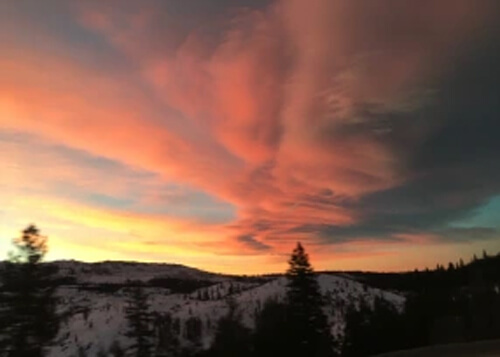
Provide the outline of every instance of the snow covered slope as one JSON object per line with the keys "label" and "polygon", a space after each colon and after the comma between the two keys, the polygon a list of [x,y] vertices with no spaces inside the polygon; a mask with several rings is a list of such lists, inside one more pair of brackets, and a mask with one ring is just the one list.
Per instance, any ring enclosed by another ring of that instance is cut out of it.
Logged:
{"label": "snow covered slope", "polygon": [[[79,348],[85,350],[88,356],[95,356],[99,350],[107,350],[115,340],[125,347],[131,343],[125,335],[127,327],[125,316],[125,309],[130,288],[127,283],[140,281],[145,284],[144,290],[148,297],[151,311],[155,314],[157,323],[168,318],[176,324],[175,332],[181,344],[198,348],[208,347],[212,340],[218,320],[228,312],[227,296],[231,296],[238,305],[244,323],[249,327],[253,327],[255,316],[268,299],[282,300],[286,292],[286,278],[282,276],[261,278],[246,278],[217,275],[178,265],[109,262],[97,264],[89,264],[73,262],[59,262],[62,276],[70,276],[75,280],[70,284],[61,286],[58,291],[61,301],[59,308],[64,317],[56,343],[49,353],[51,357],[77,356]],[[332,334],[342,335],[345,310],[348,304],[363,299],[373,302],[376,297],[382,297],[401,309],[404,303],[404,298],[397,294],[372,288],[343,276],[332,274],[323,274],[318,276],[319,284],[327,302],[325,309],[332,327]],[[162,278],[201,282],[198,287],[189,292],[176,292],[167,287],[170,280],[166,280],[166,286],[151,286],[146,283]],[[193,339],[185,325],[194,319],[201,325],[201,335],[198,340]]]}
{"label": "snow covered slope", "polygon": [[76,261],[60,261],[52,263],[58,266],[60,276],[66,278],[73,278],[78,284],[121,284],[129,282],[139,281],[145,283],[154,278],[171,278],[189,280],[223,281],[226,277],[224,275],[214,274],[197,269],[175,264],[138,263],[134,262],[129,262],[109,261],[97,263],[84,263]]}

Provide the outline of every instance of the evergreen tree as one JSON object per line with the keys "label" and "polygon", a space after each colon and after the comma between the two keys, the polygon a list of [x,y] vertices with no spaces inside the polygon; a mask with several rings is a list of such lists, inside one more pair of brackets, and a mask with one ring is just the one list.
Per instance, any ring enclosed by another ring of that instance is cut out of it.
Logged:
{"label": "evergreen tree", "polygon": [[448,266],[448,271],[451,272],[455,270],[455,267],[453,263],[451,261]]}
{"label": "evergreen tree", "polygon": [[115,340],[110,347],[109,352],[109,354],[113,357],[125,357],[125,352],[123,348],[121,346],[119,342]]}
{"label": "evergreen tree", "polygon": [[245,326],[241,323],[241,315],[234,300],[228,299],[227,301],[229,309],[228,314],[219,320],[215,336],[214,342],[210,350],[206,354],[207,356],[226,357],[232,357],[236,356],[241,357],[248,357],[252,356],[251,336],[250,329]]}
{"label": "evergreen tree", "polygon": [[253,338],[254,350],[255,351],[254,356],[263,357],[271,357],[283,355],[289,355],[294,352],[288,349],[289,342],[289,338],[287,318],[287,306],[283,303],[271,300],[265,302],[264,306],[261,311],[256,314],[255,329]]}
{"label": "evergreen tree", "polygon": [[158,317],[155,322],[155,327],[157,339],[156,354],[157,357],[169,357],[178,356],[180,348],[179,336],[180,330],[180,323],[178,319],[175,319],[168,313]]}
{"label": "evergreen tree", "polygon": [[369,335],[371,333],[370,318],[371,310],[366,300],[361,300],[358,304],[352,303],[348,306],[344,319],[345,319],[344,337],[342,347],[342,356],[348,357],[353,356],[360,357],[369,355],[371,347],[372,339]]}
{"label": "evergreen tree", "polygon": [[327,319],[322,309],[323,305],[323,300],[318,283],[315,276],[314,271],[309,261],[309,258],[302,245],[299,242],[293,251],[289,263],[289,268],[286,274],[288,280],[286,302],[288,306],[287,318],[290,331],[290,346],[295,356],[302,356],[321,357],[333,355],[333,343]]}
{"label": "evergreen tree", "polygon": [[201,348],[202,332],[202,320],[198,317],[190,316],[186,321],[184,327],[184,336],[187,341],[189,341],[194,349],[198,349]]}
{"label": "evergreen tree", "polygon": [[31,224],[13,242],[15,250],[9,254],[9,259],[1,275],[1,283],[0,320],[2,321],[0,333],[3,337],[0,342],[0,356],[33,357],[44,357],[46,347],[56,335],[59,329],[59,319],[56,312],[57,300],[55,296],[56,285],[54,280],[56,271],[55,267],[41,263],[48,249],[47,244],[47,238],[41,235],[37,227]]}
{"label": "evergreen tree", "polygon": [[133,290],[128,302],[128,306],[126,309],[126,316],[129,323],[129,329],[127,332],[127,336],[135,340],[131,347],[135,352],[136,357],[150,357],[153,345],[152,340],[153,332],[151,328],[151,316],[149,312],[149,308],[146,294],[140,286],[133,289]]}
{"label": "evergreen tree", "polygon": [[344,339],[342,347],[342,356],[351,357],[373,356],[381,353],[405,348],[405,327],[403,323],[403,318],[391,303],[381,297],[375,297],[372,307],[366,299],[361,299],[358,304],[352,303],[348,308],[345,318]]}

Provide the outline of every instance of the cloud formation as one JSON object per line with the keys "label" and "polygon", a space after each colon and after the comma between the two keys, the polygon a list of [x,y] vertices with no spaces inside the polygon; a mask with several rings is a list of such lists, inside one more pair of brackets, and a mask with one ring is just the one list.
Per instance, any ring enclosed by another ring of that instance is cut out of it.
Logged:
{"label": "cloud formation", "polygon": [[[474,214],[500,193],[499,139],[500,55],[499,4],[495,1],[422,1],[417,4],[387,0],[371,4],[340,0],[235,2],[227,1],[195,1],[188,4],[154,0],[141,2],[127,1],[117,4],[88,1],[69,6],[52,2],[69,20],[48,22],[52,16],[48,10],[35,15],[36,2],[27,2],[25,7],[2,5],[5,14],[17,20],[3,22],[1,44],[8,49],[0,58],[0,131],[30,133],[51,142],[154,175],[154,197],[139,191],[141,201],[152,203],[169,195],[167,183],[189,187],[198,196],[184,208],[184,217],[197,217],[212,227],[226,244],[225,248],[209,242],[188,249],[265,257],[289,251],[291,242],[303,239],[326,261],[337,253],[321,254],[325,246],[337,247],[339,255],[348,243],[359,253],[380,255],[382,247],[488,241],[499,237],[496,223],[474,225]],[[103,192],[119,198],[126,196],[111,185],[105,175],[82,191],[88,195]],[[221,207],[215,215],[195,209],[203,194],[206,204]],[[83,163],[77,168],[63,170],[75,182],[84,180]],[[34,48],[25,30],[17,23],[37,32],[43,46]],[[164,217],[176,217],[174,210],[167,210]],[[138,213],[136,207],[121,207]]]}

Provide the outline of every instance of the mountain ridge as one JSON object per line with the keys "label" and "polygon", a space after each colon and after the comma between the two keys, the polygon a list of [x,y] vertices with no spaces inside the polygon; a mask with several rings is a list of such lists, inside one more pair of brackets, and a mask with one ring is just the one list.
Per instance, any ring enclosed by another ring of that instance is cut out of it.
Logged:
{"label": "mountain ridge", "polygon": [[[228,313],[228,298],[236,303],[241,314],[243,324],[250,328],[254,327],[255,318],[267,300],[282,301],[286,293],[286,278],[283,273],[270,276],[245,276],[216,274],[177,264],[169,264],[118,262],[89,263],[73,261],[49,262],[59,267],[59,277],[66,278],[58,284],[57,293],[59,300],[58,310],[63,319],[55,344],[49,350],[48,357],[68,357],[77,356],[79,350],[84,350],[88,356],[95,356],[100,351],[107,351],[115,341],[125,348],[132,343],[126,335],[127,323],[125,312],[133,287],[140,285],[147,296],[155,331],[164,327],[164,321],[173,321],[172,326],[177,326],[173,332],[183,348],[198,349],[208,348],[212,342],[218,320]],[[326,302],[325,311],[328,317],[332,334],[337,337],[343,335],[344,319],[347,307],[354,302],[363,300],[372,304],[376,298],[382,298],[401,310],[406,298],[401,294],[372,287],[340,274],[327,274],[317,273],[317,279]],[[198,325],[198,332],[191,331],[193,325]]]}

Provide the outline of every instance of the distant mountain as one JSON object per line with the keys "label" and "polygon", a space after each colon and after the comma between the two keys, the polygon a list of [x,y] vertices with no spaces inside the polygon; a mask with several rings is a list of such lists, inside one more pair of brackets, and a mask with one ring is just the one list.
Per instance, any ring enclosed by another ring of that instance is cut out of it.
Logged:
{"label": "distant mountain", "polygon": [[[179,341],[182,346],[194,348],[206,348],[211,344],[218,320],[228,312],[228,297],[238,304],[245,325],[253,329],[256,315],[268,299],[282,300],[286,291],[286,278],[281,275],[257,277],[231,276],[211,273],[180,265],[119,262],[87,263],[71,261],[50,262],[59,267],[59,280],[58,295],[60,299],[59,311],[64,320],[54,346],[50,350],[49,356],[54,357],[78,356],[78,349],[86,352],[88,356],[95,356],[99,350],[107,350],[115,340],[125,348],[131,343],[125,335],[127,324],[124,313],[131,287],[141,285],[148,296],[151,311],[155,316],[155,324],[161,327],[164,321],[170,321],[174,327],[171,331]],[[332,334],[339,336],[343,334],[345,312],[349,304],[363,299],[372,303],[376,297],[381,297],[402,310],[406,299],[400,294],[371,287],[341,274],[318,274],[318,280],[327,302],[325,309],[330,321]],[[200,325],[199,334],[193,334],[189,327],[194,320]]]}
{"label": "distant mountain", "polygon": [[67,261],[58,261],[47,264],[56,265],[59,269],[59,277],[66,279],[73,279],[76,284],[129,284],[133,282],[148,283],[152,280],[157,279],[171,279],[194,280],[216,282],[224,281],[230,277],[227,275],[217,274],[177,264],[151,263],[130,262],[120,261],[107,261],[95,263],[86,263],[71,260]]}

